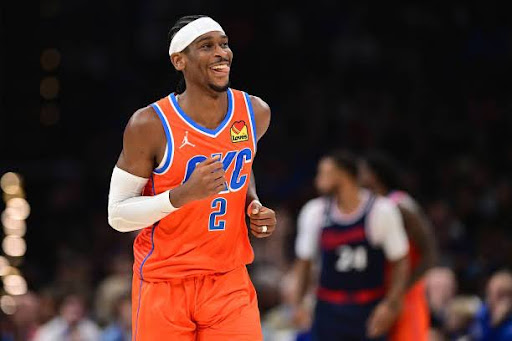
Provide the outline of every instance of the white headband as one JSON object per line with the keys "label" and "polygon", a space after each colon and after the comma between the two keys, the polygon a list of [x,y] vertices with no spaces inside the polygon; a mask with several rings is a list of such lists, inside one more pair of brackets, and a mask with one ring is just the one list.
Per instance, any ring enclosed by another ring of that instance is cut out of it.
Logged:
{"label": "white headband", "polygon": [[175,35],[171,41],[169,49],[169,57],[174,53],[181,52],[196,39],[200,36],[206,33],[214,31],[219,31],[225,33],[221,26],[215,21],[209,17],[202,17],[189,23],[180,29]]}

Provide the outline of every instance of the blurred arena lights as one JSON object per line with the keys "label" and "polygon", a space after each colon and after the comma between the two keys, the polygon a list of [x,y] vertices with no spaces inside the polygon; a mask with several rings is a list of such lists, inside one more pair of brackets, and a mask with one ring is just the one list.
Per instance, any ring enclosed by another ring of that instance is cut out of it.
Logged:
{"label": "blurred arena lights", "polygon": [[[0,276],[2,279],[4,290],[8,295],[24,295],[27,291],[27,283],[18,268],[14,266],[20,263],[27,250],[27,246],[23,237],[26,232],[26,220],[30,214],[30,206],[26,199],[22,185],[21,177],[17,174],[12,172],[7,172],[0,179],[0,186],[3,191],[3,196],[6,208],[1,214],[1,221],[5,236],[2,242],[2,249],[6,257],[0,255]],[[3,312],[7,314],[13,314],[16,308],[14,300],[11,296],[2,296],[0,303],[0,307]]]}
{"label": "blurred arena lights", "polygon": [[47,48],[42,52],[41,57],[41,65],[44,71],[52,71],[56,69],[59,65],[61,60],[61,55],[59,51],[57,49],[53,48]]}
{"label": "blurred arena lights", "polygon": [[57,78],[53,76],[49,76],[44,78],[43,78],[40,84],[40,93],[43,98],[47,100],[55,99],[58,95],[60,86]]}
{"label": "blurred arena lights", "polygon": [[5,295],[0,298],[0,307],[1,311],[7,315],[11,315],[15,313],[16,311],[16,303],[13,297],[12,297],[8,295]]}
{"label": "blurred arena lights", "polygon": [[5,292],[11,295],[16,295],[14,296],[21,295],[27,293],[27,284],[24,278],[20,275],[8,275],[4,277],[3,276],[3,280],[4,288]]}
{"label": "blurred arena lights", "polygon": [[1,222],[4,227],[12,228],[16,228],[23,220],[18,219],[14,219],[12,215],[11,216],[12,210],[4,210],[1,215]]}
{"label": "blurred arena lights", "polygon": [[0,186],[5,193],[7,194],[14,195],[20,192],[21,188],[21,180],[19,175],[15,173],[12,172],[8,172],[3,175],[0,179]]}
{"label": "blurred arena lights", "polygon": [[20,237],[24,236],[26,232],[26,224],[24,220],[19,220],[9,219],[7,224],[3,223],[4,230],[4,234],[7,235],[12,235]]}
{"label": "blurred arena lights", "polygon": [[25,199],[20,197],[19,197],[9,199],[6,203],[6,209],[7,215],[11,217],[16,220],[23,220],[27,219],[30,213],[30,207],[28,203]]}
{"label": "blurred arena lights", "polygon": [[8,274],[9,270],[9,263],[7,259],[5,257],[1,256],[0,257],[0,277],[2,277]]}
{"label": "blurred arena lights", "polygon": [[26,243],[24,239],[18,236],[12,235],[7,235],[4,239],[2,243],[2,248],[5,254],[12,257],[20,257],[26,254]]}

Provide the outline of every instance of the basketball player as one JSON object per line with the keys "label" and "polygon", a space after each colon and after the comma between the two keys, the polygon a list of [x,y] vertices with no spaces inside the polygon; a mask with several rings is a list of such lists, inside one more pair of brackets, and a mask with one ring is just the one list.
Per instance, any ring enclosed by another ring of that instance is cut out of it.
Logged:
{"label": "basketball player", "polygon": [[395,202],[401,212],[410,247],[409,257],[411,268],[411,275],[407,286],[408,290],[404,298],[402,310],[390,335],[390,339],[396,341],[406,341],[410,340],[427,341],[430,323],[429,318],[429,310],[425,292],[425,284],[423,279],[424,273],[434,265],[436,257],[436,247],[435,240],[426,218],[420,207],[412,197],[406,192],[397,190],[399,179],[396,165],[390,157],[383,153],[373,152],[368,155],[360,165],[361,183],[378,194],[386,196]]}
{"label": "basketball player", "polygon": [[[320,277],[316,293],[316,305],[313,318],[312,335],[313,340],[370,340],[383,339],[394,322],[399,310],[408,277],[408,263],[407,258],[408,246],[399,211],[389,199],[376,196],[359,186],[357,178],[357,161],[350,153],[336,151],[322,158],[319,163],[316,184],[317,189],[323,196],[309,201],[302,209],[298,218],[298,233],[296,241],[296,250],[297,260],[295,266],[298,286],[296,304],[298,309],[307,290],[311,266],[317,253],[321,255]],[[387,262],[391,262],[391,280],[389,286],[385,288],[385,270]]]}
{"label": "basketball player", "polygon": [[133,306],[133,340],[261,340],[262,336],[256,294],[245,265],[253,261],[253,253],[245,220],[245,211],[249,216],[251,233],[258,238],[267,237],[274,231],[276,220],[274,211],[261,205],[257,197],[251,170],[258,141],[266,131],[270,122],[270,110],[267,104],[257,97],[229,88],[229,77],[233,54],[228,45],[228,38],[221,26],[211,18],[203,16],[187,16],[179,19],[169,33],[169,55],[174,68],[184,77],[175,92],[136,112],[129,121],[124,132],[123,149],[112,175],[109,199],[109,222],[117,231],[141,230],[134,243],[134,269],[132,296]]}

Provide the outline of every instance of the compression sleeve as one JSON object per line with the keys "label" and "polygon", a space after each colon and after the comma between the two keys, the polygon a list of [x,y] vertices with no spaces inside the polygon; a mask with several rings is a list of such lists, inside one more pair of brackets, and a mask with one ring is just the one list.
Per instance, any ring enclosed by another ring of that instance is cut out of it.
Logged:
{"label": "compression sleeve", "polygon": [[138,230],[149,226],[165,217],[170,213],[177,210],[171,203],[169,199],[169,190],[154,196],[142,196],[142,191],[148,180],[148,179],[136,176],[121,169],[116,166],[113,171],[111,179],[108,204],[108,221],[110,226],[116,230],[122,232],[128,232]]}

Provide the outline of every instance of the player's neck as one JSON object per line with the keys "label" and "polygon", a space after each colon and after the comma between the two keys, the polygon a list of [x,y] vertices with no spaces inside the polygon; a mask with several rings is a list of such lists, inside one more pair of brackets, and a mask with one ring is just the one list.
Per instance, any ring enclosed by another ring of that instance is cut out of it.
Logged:
{"label": "player's neck", "polygon": [[228,102],[227,92],[214,92],[213,90],[209,91],[195,87],[187,87],[186,91],[181,94],[177,98],[180,106],[190,118],[192,118],[196,123],[209,129],[213,129],[217,128],[224,118],[227,112]]}
{"label": "player's neck", "polygon": [[382,196],[387,196],[391,191],[384,186],[379,184],[377,184],[375,190],[376,193]]}
{"label": "player's neck", "polygon": [[356,211],[361,203],[360,192],[360,187],[356,184],[351,183],[347,183],[342,185],[338,191],[336,198],[337,198],[337,204],[340,211],[345,214],[350,214]]}

